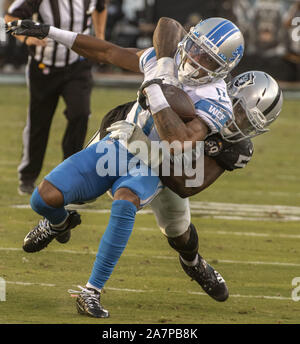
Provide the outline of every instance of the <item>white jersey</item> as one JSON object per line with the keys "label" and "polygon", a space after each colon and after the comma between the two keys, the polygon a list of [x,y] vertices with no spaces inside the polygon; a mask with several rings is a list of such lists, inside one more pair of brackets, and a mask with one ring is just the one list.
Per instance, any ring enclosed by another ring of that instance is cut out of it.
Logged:
{"label": "white jersey", "polygon": [[[183,90],[187,93],[194,103],[197,115],[204,120],[207,125],[210,129],[210,135],[219,132],[227,121],[232,117],[232,105],[227,92],[226,84],[223,79],[218,79],[217,81],[207,84],[196,86],[191,86],[183,85]],[[159,136],[155,127],[153,118],[148,110],[144,110],[137,102],[128,114],[126,120],[135,123],[142,128],[145,134],[152,140],[160,140]],[[153,47],[146,50],[140,57],[140,69],[144,74],[144,81],[155,78],[157,63],[155,50]]]}

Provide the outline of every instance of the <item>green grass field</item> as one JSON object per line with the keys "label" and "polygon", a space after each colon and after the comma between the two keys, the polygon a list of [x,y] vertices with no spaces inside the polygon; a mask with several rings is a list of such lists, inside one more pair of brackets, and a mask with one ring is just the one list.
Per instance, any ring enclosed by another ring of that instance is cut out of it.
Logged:
{"label": "green grass field", "polygon": [[[300,303],[291,299],[293,278],[300,276],[300,250],[299,209],[287,206],[300,207],[299,159],[300,103],[296,101],[286,101],[280,119],[273,125],[270,133],[254,139],[255,149],[254,157],[246,169],[224,174],[213,186],[191,199],[193,206],[193,222],[197,227],[200,240],[200,253],[226,278],[231,296],[225,303],[217,303],[204,294],[195,282],[191,282],[181,269],[176,253],[169,246],[157,227],[152,214],[139,214],[129,243],[106,287],[101,302],[111,312],[111,317],[105,320],[88,318],[77,314],[74,300],[66,291],[85,284],[89,276],[100,239],[108,222],[109,214],[97,211],[110,208],[110,201],[107,195],[81,210],[82,225],[74,230],[71,241],[66,245],[60,245],[55,241],[44,251],[30,255],[22,251],[22,240],[27,233],[37,222],[40,217],[24,205],[29,205],[29,197],[17,195],[17,170],[22,148],[22,134],[27,112],[27,90],[23,87],[0,86],[0,276],[6,280],[6,301],[0,302],[0,323],[44,323],[167,324],[219,324],[300,323]],[[98,128],[102,116],[113,107],[135,97],[136,92],[132,90],[93,89],[92,110],[88,137]],[[63,115],[64,105],[61,101],[53,122],[44,167],[39,180],[61,161],[61,144],[65,123]],[[199,202],[218,202],[217,206],[209,203],[211,210],[201,211]],[[243,206],[248,214],[237,213],[245,203],[254,207]],[[264,208],[265,205],[282,205],[277,208]],[[227,203],[233,204],[222,211]]]}

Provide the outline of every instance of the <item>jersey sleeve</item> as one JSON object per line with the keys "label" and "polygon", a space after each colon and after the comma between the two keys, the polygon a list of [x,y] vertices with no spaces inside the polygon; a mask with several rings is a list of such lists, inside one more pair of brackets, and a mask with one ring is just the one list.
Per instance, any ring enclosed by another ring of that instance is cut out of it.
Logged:
{"label": "jersey sleeve", "polygon": [[225,82],[222,80],[216,84],[212,84],[204,85],[197,90],[196,91],[196,96],[200,97],[194,102],[196,111],[196,113],[201,119],[205,121],[210,130],[210,134],[219,133],[224,126],[226,122],[232,118],[232,113],[233,111],[231,102],[229,96],[228,96]]}
{"label": "jersey sleeve", "polygon": [[241,168],[245,167],[251,159],[253,154],[253,144],[250,139],[246,139],[236,143],[229,143],[223,140],[219,134],[215,134],[210,136],[206,138],[205,143],[205,155],[209,156],[215,160],[219,166],[225,170],[230,171]]}
{"label": "jersey sleeve", "polygon": [[28,19],[32,17],[34,13],[38,12],[41,1],[42,0],[26,0],[22,1],[18,0],[15,0],[10,6],[8,9],[7,13],[12,16],[15,17],[22,19]]}
{"label": "jersey sleeve", "polygon": [[152,69],[156,62],[156,53],[154,48],[152,47],[148,49],[141,55],[139,62],[140,71],[144,74],[145,74],[151,69]]}
{"label": "jersey sleeve", "polygon": [[200,118],[204,120],[210,129],[210,134],[219,133],[224,126],[226,122],[232,118],[232,110],[229,108],[227,108],[212,99],[202,99],[195,104],[196,113]]}

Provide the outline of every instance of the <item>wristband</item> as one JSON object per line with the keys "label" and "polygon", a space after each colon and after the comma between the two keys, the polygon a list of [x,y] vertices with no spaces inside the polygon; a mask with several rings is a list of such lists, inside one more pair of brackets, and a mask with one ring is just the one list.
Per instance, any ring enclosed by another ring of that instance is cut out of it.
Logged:
{"label": "wristband", "polygon": [[50,26],[48,37],[64,45],[70,49],[71,49],[78,34],[74,32],[63,30],[57,28],[52,26]]}
{"label": "wristband", "polygon": [[160,111],[165,108],[170,107],[170,106],[165,97],[160,86],[157,84],[151,84],[151,85],[145,88],[145,92],[146,92],[150,109],[151,113],[154,114],[158,113]]}

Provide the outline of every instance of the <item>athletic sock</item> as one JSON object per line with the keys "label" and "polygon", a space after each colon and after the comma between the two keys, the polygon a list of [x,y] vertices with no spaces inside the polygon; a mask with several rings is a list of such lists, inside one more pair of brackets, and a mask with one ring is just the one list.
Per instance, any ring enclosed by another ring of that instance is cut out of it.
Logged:
{"label": "athletic sock", "polygon": [[67,218],[68,217],[68,213],[64,207],[56,208],[50,206],[46,204],[40,195],[37,188],[36,187],[31,197],[30,202],[32,209],[39,214],[46,218],[49,222],[55,226],[60,226],[57,228],[54,229],[56,230],[60,230],[64,228],[59,225],[62,225]]}
{"label": "athletic sock", "polygon": [[193,261],[188,261],[184,259],[180,256],[181,259],[184,264],[188,266],[195,266],[198,262],[199,258],[198,253]]}
{"label": "athletic sock", "polygon": [[102,289],[106,281],[108,280],[112,273],[114,268],[126,246],[133,228],[137,209],[133,203],[125,200],[115,200],[112,204],[110,219],[107,227],[102,237],[90,278],[87,285],[90,288],[94,288],[98,291]]}

